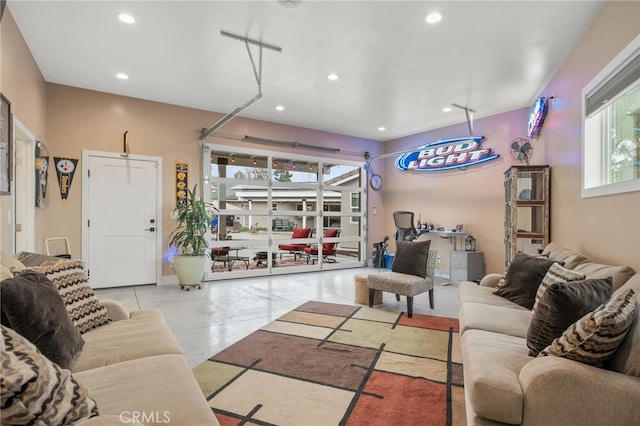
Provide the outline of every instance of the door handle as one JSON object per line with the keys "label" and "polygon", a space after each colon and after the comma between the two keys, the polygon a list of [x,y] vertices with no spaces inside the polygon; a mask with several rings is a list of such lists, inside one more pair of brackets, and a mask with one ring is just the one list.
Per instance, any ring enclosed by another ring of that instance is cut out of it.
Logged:
{"label": "door handle", "polygon": [[154,232],[155,232],[155,227],[152,227],[145,229],[145,231]]}

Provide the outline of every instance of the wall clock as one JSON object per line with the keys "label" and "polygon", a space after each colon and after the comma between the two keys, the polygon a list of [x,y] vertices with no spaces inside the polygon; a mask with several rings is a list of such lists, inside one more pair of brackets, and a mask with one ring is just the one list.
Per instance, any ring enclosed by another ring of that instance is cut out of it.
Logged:
{"label": "wall clock", "polygon": [[375,173],[370,176],[370,183],[371,187],[375,190],[379,190],[382,187],[383,181],[381,176]]}

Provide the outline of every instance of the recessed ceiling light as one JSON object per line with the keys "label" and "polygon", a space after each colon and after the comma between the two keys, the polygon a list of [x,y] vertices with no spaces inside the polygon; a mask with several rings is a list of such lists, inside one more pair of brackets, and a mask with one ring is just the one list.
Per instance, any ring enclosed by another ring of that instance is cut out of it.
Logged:
{"label": "recessed ceiling light", "polygon": [[135,22],[135,18],[132,16],[128,14],[124,13],[118,15],[119,20],[125,23],[130,24],[134,23]]}
{"label": "recessed ceiling light", "polygon": [[118,73],[117,72],[116,77],[123,80],[127,80],[129,78],[127,74],[123,73]]}
{"label": "recessed ceiling light", "polygon": [[283,111],[285,109],[284,106],[280,105],[276,106],[275,109],[279,111]]}
{"label": "recessed ceiling light", "polygon": [[442,16],[440,13],[436,12],[431,12],[433,13],[429,13],[426,18],[426,22],[430,24],[434,24],[440,22],[442,18]]}
{"label": "recessed ceiling light", "polygon": [[278,0],[278,4],[279,3],[286,8],[294,8],[298,6],[302,3],[302,0]]}
{"label": "recessed ceiling light", "polygon": [[332,80],[330,81],[334,81],[338,79],[340,79],[339,78],[338,74],[332,73],[327,75],[327,79]]}
{"label": "recessed ceiling light", "polygon": [[386,128],[382,126],[380,126],[379,128],[378,126],[378,131],[382,131],[381,132],[386,130]]}
{"label": "recessed ceiling light", "polygon": [[448,112],[452,111],[452,108],[450,107],[445,107],[441,110],[444,112]]}

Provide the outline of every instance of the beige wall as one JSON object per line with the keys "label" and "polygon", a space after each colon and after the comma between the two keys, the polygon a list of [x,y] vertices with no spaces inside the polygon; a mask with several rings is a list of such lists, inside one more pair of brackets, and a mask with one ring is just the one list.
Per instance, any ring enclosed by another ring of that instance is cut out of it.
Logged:
{"label": "beige wall", "polygon": [[612,59],[640,33],[640,2],[612,1],[607,4],[542,93],[546,96],[556,95],[540,141],[547,146],[547,160],[552,167],[552,234],[554,239],[582,252],[595,260],[607,263],[628,264],[640,272],[640,196],[639,192],[585,199],[581,199],[581,158],[582,152],[581,89],[598,74]]}
{"label": "beige wall", "polygon": [[[189,187],[199,182],[201,177],[201,164],[199,146],[199,133],[202,128],[209,127],[220,118],[220,114],[53,84],[48,84],[47,101],[48,138],[52,155],[81,159],[83,149],[110,152],[122,152],[123,132],[128,131],[131,154],[158,156],[163,157],[163,202],[162,211],[164,260],[168,251],[168,236],[176,223],[169,218],[175,206],[175,161],[189,162]],[[222,128],[224,134],[257,136],[270,139],[295,140],[308,144],[338,148],[350,152],[381,151],[382,143],[329,133],[241,118],[236,118]],[[78,257],[81,252],[81,195],[82,173],[76,172],[66,205],[62,205],[55,182],[50,181],[52,196],[46,215],[43,219],[44,232],[41,238],[64,235],[70,237],[72,253]],[[270,148],[232,139],[217,137],[209,137],[207,142],[266,150]],[[364,161],[364,157],[337,153],[336,157],[352,161]],[[298,154],[325,156],[317,151],[289,149]],[[173,271],[166,262],[163,266],[163,275],[174,275]],[[84,168],[80,160],[79,169]]]}
{"label": "beige wall", "polygon": [[[5,9],[0,26],[0,90],[11,103],[12,114],[37,137],[46,136],[46,83],[8,9]],[[7,218],[11,208],[11,196],[0,196],[0,230],[2,251],[11,252],[12,237],[10,231],[11,227]],[[36,217],[41,218],[44,214],[44,210],[36,208]],[[41,227],[36,225],[36,235],[41,234]]]}
{"label": "beige wall", "polygon": [[[582,153],[581,102],[581,89],[640,32],[640,3],[612,1],[606,4],[601,13],[540,95],[557,97],[552,104],[540,138],[534,141],[535,157],[531,164],[549,164],[551,168],[551,238],[566,246],[582,252],[598,262],[630,265],[640,272],[640,196],[639,192],[586,199],[581,199],[581,157]],[[459,222],[478,239],[478,249],[484,251],[487,272],[503,271],[504,258],[503,237],[503,172],[512,164],[516,164],[507,148],[514,137],[525,136],[529,107],[474,121],[474,134],[487,136],[485,147],[492,147],[502,158],[485,166],[471,167],[464,171],[425,174],[398,172],[391,159],[385,162],[386,187],[384,193],[385,231],[390,235],[394,229],[391,212],[395,210],[411,210],[422,214],[422,218],[441,226],[452,226]],[[466,124],[435,130],[389,142],[385,146],[385,152],[394,152],[412,148],[441,139],[468,135]],[[446,241],[433,240],[440,250],[449,251]]]}
{"label": "beige wall", "polygon": [[[175,161],[189,161],[192,184],[199,178],[198,131],[214,123],[221,115],[213,113],[45,83],[9,13],[6,9],[2,22],[2,66],[1,89],[12,102],[15,114],[34,134],[44,135],[53,155],[81,158],[81,149],[121,152],[123,131],[129,130],[131,153],[158,156],[164,158],[163,195],[164,250],[173,223],[168,219],[174,202],[172,168]],[[552,166],[552,239],[584,252],[599,261],[630,265],[640,271],[639,245],[640,235],[640,195],[635,193],[582,200],[580,196],[581,127],[580,114],[580,92],[583,86],[640,31],[640,5],[636,2],[612,2],[606,4],[602,12],[541,95],[556,97],[541,136],[535,143],[534,165],[548,163]],[[395,169],[392,158],[374,163],[375,169],[386,179],[383,190],[370,192],[369,211],[376,207],[377,215],[369,215],[369,243],[380,241],[384,235],[393,235],[394,229],[391,213],[402,208],[422,213],[422,219],[443,226],[451,226],[461,222],[478,240],[478,247],[485,252],[487,271],[503,270],[503,173],[513,162],[508,147],[513,138],[525,135],[529,108],[524,108],[495,116],[476,120],[474,134],[487,136],[485,144],[501,155],[500,159],[483,166],[470,167],[464,171],[425,175],[401,173]],[[382,143],[305,129],[237,118],[223,128],[225,133],[245,134],[340,148],[350,152],[370,151],[374,156],[382,152]],[[81,176],[76,175],[66,207],[61,204],[55,181],[50,181],[50,207],[36,211],[36,249],[43,250],[44,238],[65,235],[71,237],[73,253],[80,254]],[[467,127],[465,123],[387,142],[384,146],[385,153],[412,148],[438,139],[468,135]],[[433,245],[443,253],[449,250],[448,242],[436,240]],[[233,140],[209,137],[211,143],[240,144]],[[163,275],[173,274],[173,270],[164,264]],[[338,155],[346,160],[358,160],[353,155]],[[262,146],[240,143],[244,146],[264,150]],[[318,152],[299,152],[314,155]]]}
{"label": "beige wall", "polygon": [[[486,271],[504,271],[504,246],[503,242],[504,200],[503,174],[511,165],[522,164],[512,159],[510,145],[515,138],[524,136],[526,132],[529,109],[525,108],[474,121],[474,136],[486,136],[482,148],[490,148],[501,157],[484,165],[470,166],[464,170],[421,172],[401,172],[394,166],[395,157],[384,160],[385,187],[383,196],[386,234],[392,236],[395,231],[392,212],[396,210],[414,210],[416,223],[420,214],[422,220],[443,227],[454,227],[459,223],[464,224],[464,230],[477,238],[477,249],[484,252]],[[440,140],[469,136],[468,124],[464,123],[391,141],[385,147],[388,152],[400,152]],[[449,252],[452,248],[448,240],[437,237],[432,239],[432,247],[438,250],[443,260],[438,269],[449,270]],[[545,164],[545,145],[534,142],[535,147],[531,164]],[[451,111],[459,114],[464,118],[464,111]],[[459,238],[458,247],[462,247]]]}

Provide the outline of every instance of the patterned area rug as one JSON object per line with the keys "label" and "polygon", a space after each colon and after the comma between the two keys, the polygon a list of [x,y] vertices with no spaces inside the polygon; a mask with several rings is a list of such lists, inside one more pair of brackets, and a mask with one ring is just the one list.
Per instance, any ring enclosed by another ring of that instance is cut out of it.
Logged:
{"label": "patterned area rug", "polygon": [[404,314],[382,309],[315,302],[307,302],[195,367],[193,372],[217,418],[222,426],[243,424],[272,425],[466,425],[460,344],[457,319],[414,314],[411,320]]}

